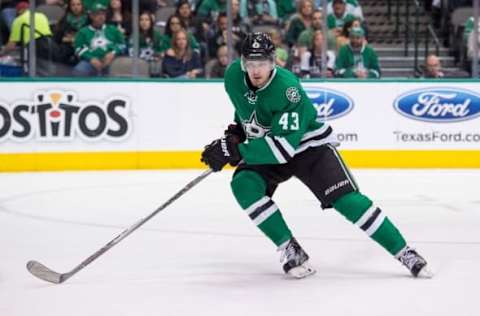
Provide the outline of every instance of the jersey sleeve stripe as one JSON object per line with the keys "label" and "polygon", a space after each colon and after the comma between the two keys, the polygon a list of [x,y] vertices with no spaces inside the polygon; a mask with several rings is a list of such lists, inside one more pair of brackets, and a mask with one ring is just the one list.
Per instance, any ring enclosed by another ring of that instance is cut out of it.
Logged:
{"label": "jersey sleeve stripe", "polygon": [[275,145],[282,155],[286,161],[289,161],[294,155],[294,151],[292,155],[288,151],[280,141],[278,138],[274,137],[272,139]]}
{"label": "jersey sleeve stripe", "polygon": [[300,145],[301,145],[311,140],[318,140],[326,137],[331,134],[334,130],[328,125],[326,124],[324,125],[318,129],[311,132],[305,133],[301,140]]}
{"label": "jersey sleeve stripe", "polygon": [[322,133],[319,132],[315,134],[311,134],[309,139],[305,138],[301,141],[300,146],[296,149],[296,154],[302,152],[311,147],[316,147],[328,144],[338,145],[339,144],[335,134],[333,134],[333,130],[332,128],[328,126],[328,128]]}
{"label": "jersey sleeve stripe", "polygon": [[283,137],[275,136],[274,139],[278,141],[286,152],[287,152],[290,157],[293,157],[295,154],[295,150],[288,141],[285,137]]}
{"label": "jersey sleeve stripe", "polygon": [[87,50],[88,52],[88,48],[86,47],[82,47],[84,48],[76,49],[78,50],[77,54],[78,56],[82,56]]}
{"label": "jersey sleeve stripe", "polygon": [[265,140],[267,144],[270,148],[273,154],[280,164],[286,163],[287,161],[284,157],[280,151],[276,146],[275,142],[274,141],[271,137],[267,136],[266,135]]}

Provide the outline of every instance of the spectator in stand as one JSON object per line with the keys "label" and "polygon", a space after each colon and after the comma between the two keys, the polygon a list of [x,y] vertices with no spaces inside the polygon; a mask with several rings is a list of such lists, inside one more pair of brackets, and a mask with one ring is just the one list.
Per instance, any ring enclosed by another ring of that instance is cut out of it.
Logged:
{"label": "spectator in stand", "polygon": [[187,33],[183,28],[173,34],[171,46],[166,52],[162,64],[162,69],[164,76],[171,78],[176,78],[193,79],[203,74],[200,55],[197,51],[192,49],[189,43]]}
{"label": "spectator in stand", "polygon": [[467,19],[467,20],[464,24],[464,30],[463,37],[465,44],[466,42],[467,44],[470,33],[473,31],[474,25],[474,17],[472,16]]}
{"label": "spectator in stand", "polygon": [[286,67],[288,62],[288,47],[283,41],[282,35],[281,34],[278,30],[274,29],[273,29],[269,32],[273,45],[274,43],[275,49],[275,64],[281,67]]}
{"label": "spectator in stand", "polygon": [[[214,33],[213,32],[208,35],[208,46],[209,58],[216,58],[218,48],[223,45],[227,45],[227,38],[228,20],[227,15],[224,11],[218,15],[217,20],[217,25],[216,29],[218,30]],[[233,47],[237,55],[241,54],[240,53],[242,38],[236,34],[237,33],[232,32],[233,42]]]}
{"label": "spectator in stand", "polygon": [[0,13],[0,24],[5,28],[2,33],[2,35],[4,34],[6,39],[8,36],[11,30],[13,22],[17,16],[17,12],[16,7],[19,1],[10,1],[8,2],[1,2],[0,5],[1,12]]}
{"label": "spectator in stand", "polygon": [[87,12],[90,12],[94,5],[98,3],[102,5],[107,8],[108,8],[110,4],[110,0],[82,0],[84,6],[84,10]]}
{"label": "spectator in stand", "polygon": [[106,23],[116,26],[121,33],[126,37],[130,35],[132,28],[132,22],[131,11],[123,5],[122,0],[110,0],[110,2],[107,11],[106,19]]}
{"label": "spectator in stand", "polygon": [[437,79],[444,78],[444,74],[442,70],[442,67],[440,59],[435,54],[432,54],[428,55],[425,61],[422,78],[431,79]]}
{"label": "spectator in stand", "polygon": [[[472,72],[472,62],[475,52],[475,45],[479,46],[478,47],[478,53],[477,57],[480,62],[480,25],[479,23],[478,32],[478,36],[479,37],[475,38],[475,33],[472,27],[472,31],[471,31],[468,36],[467,47],[467,69],[471,74]],[[476,77],[479,74],[475,74]]]}
{"label": "spectator in stand", "polygon": [[225,71],[228,66],[228,49],[226,45],[223,45],[218,48],[217,52],[217,56],[216,58],[209,61],[209,65],[208,70],[206,66],[206,77],[207,79],[216,78],[223,78],[224,76]]}
{"label": "spectator in stand", "polygon": [[193,34],[197,33],[196,32],[196,27],[193,13],[190,2],[187,0],[179,0],[176,5],[176,8],[175,15],[179,17],[185,27],[185,29]]}
{"label": "spectator in stand", "polygon": [[[150,76],[155,77],[160,76],[161,62],[164,52],[162,49],[167,45],[163,44],[166,39],[159,31],[154,28],[154,16],[152,12],[148,11],[142,11],[139,16],[139,58],[140,58],[148,62]],[[134,44],[132,35],[129,40],[129,55],[134,56],[133,45]]]}
{"label": "spectator in stand", "polygon": [[[198,6],[204,1],[202,0],[186,0],[189,2],[190,6],[190,8],[194,16],[195,16],[197,11],[198,11]],[[178,5],[178,3],[183,0],[175,0],[175,1]]]}
{"label": "spectator in stand", "polygon": [[[355,0],[344,0],[346,8],[346,12],[352,15],[362,21],[364,20],[364,18],[361,6],[360,7],[359,1]],[[330,0],[328,0],[327,9],[327,14],[330,14],[334,12],[333,5],[334,1]]]}
{"label": "spectator in stand", "polygon": [[339,48],[349,43],[350,39],[350,30],[355,27],[356,28],[361,27],[361,23],[359,19],[355,18],[355,19],[347,21],[344,25],[342,29],[342,31],[339,36],[336,37],[336,43],[335,48],[338,53]]}
{"label": "spectator in stand", "polygon": [[250,31],[250,26],[249,24],[244,22],[240,14],[240,5],[239,0],[232,0],[232,25],[233,23],[232,32],[234,33],[243,40]]}
{"label": "spectator in stand", "polygon": [[[16,12],[17,16],[12,23],[11,32],[7,43],[0,52],[0,55],[4,55],[9,54],[16,50],[19,45],[27,45],[30,41],[30,17],[29,2],[23,1],[16,4]],[[34,16],[35,28],[36,52],[37,56],[47,59],[52,55],[53,59],[57,60],[56,55],[59,51],[54,48],[50,49],[50,44],[49,39],[52,35],[48,19],[43,13],[36,12]]]}
{"label": "spectator in stand", "polygon": [[299,36],[304,30],[310,28],[314,11],[314,4],[312,0],[300,0],[298,7],[297,13],[291,18],[286,34],[286,41],[289,46],[292,46],[296,44]]}
{"label": "spectator in stand", "polygon": [[262,25],[274,25],[278,24],[279,20],[278,19],[277,6],[274,0],[240,0],[240,14],[244,22],[250,24],[251,26]]}
{"label": "spectator in stand", "polygon": [[335,37],[337,37],[341,34],[344,24],[349,21],[350,21],[356,18],[350,13],[346,12],[346,4],[345,0],[333,0],[332,4],[333,8],[333,12],[327,15],[327,25],[328,29],[334,32]]}
{"label": "spectator in stand", "polygon": [[74,64],[78,63],[78,59],[76,58],[74,46],[74,39],[76,34],[80,29],[88,24],[88,16],[83,6],[82,0],[69,0],[65,14],[60,20],[56,26],[54,35],[54,39],[61,48],[61,50],[64,55],[62,58],[66,63],[74,65]]}
{"label": "spectator in stand", "polygon": [[[331,50],[326,50],[325,61],[324,63],[323,55],[324,39],[323,32],[320,30],[316,30],[313,35],[312,42],[308,50],[304,52],[301,56],[301,64],[300,62],[301,76],[304,78],[318,78],[325,77],[332,78],[334,74],[335,62],[335,53]],[[323,72],[324,67],[326,67],[325,75]]]}
{"label": "spectator in stand", "polygon": [[108,75],[109,68],[115,57],[121,54],[125,49],[125,42],[123,34],[114,26],[106,24],[106,12],[107,8],[100,3],[95,3],[89,11],[90,24],[80,29],[76,34],[74,44],[76,53],[81,61],[74,67],[73,74],[76,76],[99,76]]}
{"label": "spectator in stand", "polygon": [[296,1],[292,0],[275,0],[277,8],[277,12],[280,24],[286,23],[290,20],[291,16],[296,12]]}
{"label": "spectator in stand", "polygon": [[208,23],[216,20],[217,17],[220,12],[225,12],[226,10],[226,0],[202,0],[198,9],[196,13],[198,17],[204,20]]}
{"label": "spectator in stand", "polygon": [[[314,32],[318,30],[322,30],[323,15],[321,10],[315,10],[312,15],[312,21],[310,27],[300,33],[296,45],[297,48],[302,52],[310,47],[313,40],[313,36]],[[335,37],[332,32],[328,31],[327,34],[327,45],[328,49],[332,49],[336,44]]]}
{"label": "spectator in stand", "polygon": [[164,41],[164,47],[162,47],[162,51],[165,51],[171,47],[172,40],[173,34],[180,30],[183,30],[187,32],[188,40],[190,46],[193,50],[200,51],[200,46],[198,42],[191,32],[186,29],[186,26],[180,18],[180,17],[174,14],[169,17],[166,24],[164,35],[165,40]]}
{"label": "spectator in stand", "polygon": [[335,71],[336,77],[345,78],[357,78],[361,79],[370,78],[380,78],[381,74],[377,54],[371,46],[365,43],[365,34],[363,28],[352,28],[350,32],[350,43],[341,47],[336,58]]}
{"label": "spectator in stand", "polygon": [[[166,6],[169,4],[164,0],[139,0],[139,8],[140,12],[148,11],[149,12],[154,12],[158,9]],[[133,0],[126,0],[128,1],[124,2],[124,6],[130,11],[128,12],[132,12],[132,8],[131,8]]]}
{"label": "spectator in stand", "polygon": [[[160,61],[163,54],[162,48],[165,47],[164,42],[166,39],[159,31],[154,29],[154,22],[153,13],[148,11],[143,11],[139,17],[139,58],[149,62],[154,61]],[[129,55],[133,57],[133,40],[132,35],[129,40]]]}

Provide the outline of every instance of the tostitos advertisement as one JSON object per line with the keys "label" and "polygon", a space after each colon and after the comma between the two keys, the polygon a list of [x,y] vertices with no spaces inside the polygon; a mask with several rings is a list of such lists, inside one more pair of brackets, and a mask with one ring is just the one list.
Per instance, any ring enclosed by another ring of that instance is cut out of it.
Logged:
{"label": "tostitos advertisement", "polygon": [[[1,82],[0,87],[0,171],[30,170],[51,170],[157,168],[202,168],[198,158],[203,146],[221,135],[233,118],[233,109],[221,82],[124,81],[20,81]],[[352,167],[480,167],[480,86],[480,82],[470,81],[459,82],[381,81],[361,81],[317,82],[302,82],[307,95],[317,111],[317,120],[331,124],[341,143],[340,149]]]}

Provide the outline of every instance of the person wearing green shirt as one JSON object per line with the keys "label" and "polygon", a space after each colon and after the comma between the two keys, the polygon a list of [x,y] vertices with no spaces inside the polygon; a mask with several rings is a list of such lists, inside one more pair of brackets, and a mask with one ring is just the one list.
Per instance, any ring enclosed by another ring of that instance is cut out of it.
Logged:
{"label": "person wearing green shirt", "polygon": [[474,17],[472,16],[473,17],[469,17],[464,24],[463,40],[465,44],[468,42],[468,38],[470,34],[473,30],[474,26]]}
{"label": "person wearing green shirt", "polygon": [[108,8],[110,4],[110,0],[82,0],[84,8],[85,8],[86,12],[88,12],[93,8],[95,4],[99,3],[100,4],[106,8]]}
{"label": "person wearing green shirt", "polygon": [[[362,9],[360,5],[357,0],[344,0],[346,11],[348,13],[363,21],[364,19]],[[329,14],[333,12],[333,2],[332,0],[328,0],[327,9],[327,14]]]}
{"label": "person wearing green shirt", "polygon": [[197,12],[196,12],[198,17],[201,18],[206,19],[210,19],[211,21],[215,21],[218,14],[223,11],[226,11],[226,0],[203,0],[198,8]]}
{"label": "person wearing green shirt", "polygon": [[80,29],[76,34],[74,44],[76,54],[81,61],[74,67],[73,72],[74,76],[90,76],[97,75],[99,76],[108,74],[109,67],[115,57],[122,53],[125,48],[125,41],[123,35],[115,26],[105,24],[106,18],[106,7],[97,2],[90,10],[89,15],[91,24]]}
{"label": "person wearing green shirt", "polygon": [[175,15],[171,15],[167,20],[165,30],[162,39],[161,52],[165,52],[167,50],[172,47],[172,43],[173,34],[181,30],[187,30],[187,37],[189,42],[192,49],[200,52],[200,45],[193,34],[189,31],[187,26],[184,21],[179,16]]}
{"label": "person wearing green shirt", "polygon": [[334,31],[335,36],[339,36],[345,23],[355,19],[355,16],[350,13],[346,10],[346,4],[345,0],[333,0],[332,5],[333,7],[333,11],[327,15],[327,25],[328,29]]}
{"label": "person wearing green shirt", "polygon": [[319,114],[295,75],[286,69],[275,66],[275,48],[267,33],[249,33],[242,44],[241,58],[230,65],[225,74],[224,85],[234,109],[235,124],[229,126],[222,137],[215,140],[204,148],[200,159],[214,172],[220,172],[227,163],[236,167],[230,185],[237,202],[257,227],[270,239],[280,252],[284,273],[294,278],[303,278],[314,274],[315,270],[309,263],[309,257],[294,237],[273,198],[276,187],[294,176],[308,187],[318,200],[322,208],[333,208],[348,220],[356,225],[404,265],[414,277],[431,277],[425,259],[409,246],[399,231],[381,209],[361,192],[335,147],[338,143],[331,127],[319,118]]}
{"label": "person wearing green shirt", "polygon": [[[159,31],[154,28],[154,22],[152,13],[148,11],[143,11],[139,17],[139,58],[143,59],[147,61],[158,61],[162,56],[165,49],[163,49],[166,38]],[[133,36],[130,36],[129,43],[129,55],[133,57]]]}
{"label": "person wearing green shirt", "polygon": [[[322,30],[322,20],[323,16],[322,11],[317,9],[313,12],[312,17],[312,21],[310,27],[301,32],[297,40],[296,46],[299,47],[309,48],[312,46],[312,42],[314,33],[318,30]],[[334,34],[330,31],[327,31],[327,49],[335,49],[336,42]]]}
{"label": "person wearing green shirt", "polygon": [[356,27],[351,29],[350,34],[350,42],[340,47],[337,55],[335,67],[335,73],[336,77],[347,78],[358,78],[362,79],[367,78],[380,78],[381,72],[377,55],[373,48],[365,42],[365,33],[361,27]]}

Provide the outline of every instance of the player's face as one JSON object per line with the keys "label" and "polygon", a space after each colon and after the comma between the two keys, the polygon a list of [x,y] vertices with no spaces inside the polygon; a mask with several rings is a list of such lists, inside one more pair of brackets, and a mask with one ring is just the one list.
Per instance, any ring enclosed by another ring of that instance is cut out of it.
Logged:
{"label": "player's face", "polygon": [[247,60],[243,63],[248,74],[250,81],[255,87],[260,88],[266,84],[269,79],[271,71],[272,71],[273,67],[272,61],[268,60]]}

